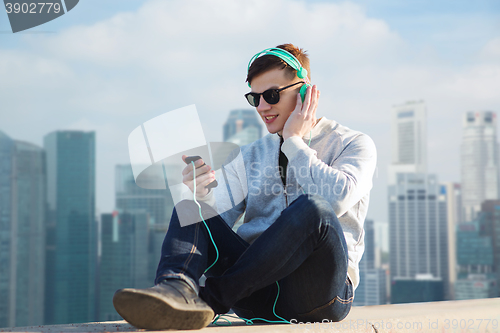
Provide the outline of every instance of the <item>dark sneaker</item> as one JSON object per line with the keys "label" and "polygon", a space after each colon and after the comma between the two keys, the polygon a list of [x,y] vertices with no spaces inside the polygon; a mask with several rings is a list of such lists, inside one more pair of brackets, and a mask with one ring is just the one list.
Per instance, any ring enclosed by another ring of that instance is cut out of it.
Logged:
{"label": "dark sneaker", "polygon": [[135,327],[140,328],[153,330],[174,329],[182,330],[189,329],[200,329],[207,326],[214,317],[214,313],[210,306],[205,303],[188,284],[183,281],[174,279],[169,279],[151,288],[143,289],[120,289],[114,294],[113,303],[116,310],[121,317]]}

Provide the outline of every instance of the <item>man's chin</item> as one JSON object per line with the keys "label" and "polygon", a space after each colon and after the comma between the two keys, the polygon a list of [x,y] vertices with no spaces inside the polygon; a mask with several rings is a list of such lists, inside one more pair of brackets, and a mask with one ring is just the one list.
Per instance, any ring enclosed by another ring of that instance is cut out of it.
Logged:
{"label": "man's chin", "polygon": [[268,128],[268,132],[272,134],[278,134],[276,133],[281,134],[281,130],[269,130]]}

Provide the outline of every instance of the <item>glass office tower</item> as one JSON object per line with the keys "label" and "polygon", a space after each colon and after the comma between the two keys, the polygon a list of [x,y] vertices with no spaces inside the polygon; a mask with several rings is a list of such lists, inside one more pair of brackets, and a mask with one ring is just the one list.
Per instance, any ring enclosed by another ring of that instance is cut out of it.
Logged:
{"label": "glass office tower", "polygon": [[119,213],[115,211],[113,214],[101,214],[101,234],[102,250],[100,267],[99,310],[99,321],[121,320],[112,303],[112,299],[116,290],[123,288],[147,288],[153,286],[154,281],[150,281],[148,271],[148,253],[149,247],[148,240],[149,214],[145,213]]}
{"label": "glass office tower", "polygon": [[150,263],[147,269],[149,285],[154,285],[155,276],[161,253],[161,247],[170,222],[174,207],[173,200],[169,188],[165,189],[145,189],[138,186],[135,182],[130,163],[115,166],[115,187],[116,209],[121,214],[128,213],[135,214],[143,213],[148,215],[149,232],[144,242],[149,244],[147,261]]}
{"label": "glass office tower", "polygon": [[135,182],[130,163],[121,165],[116,165],[115,170],[115,206],[119,212],[125,212],[146,211],[150,216],[150,223],[155,225],[168,226],[174,207],[172,198],[169,189],[145,189],[138,186]]}
{"label": "glass office tower", "polygon": [[457,249],[457,267],[458,273],[455,288],[455,295],[457,300],[496,297],[498,296],[498,289],[494,267],[494,257],[493,234],[489,227],[490,217],[488,213],[484,212],[480,212],[476,220],[458,225],[456,229]]}
{"label": "glass office tower", "polygon": [[52,324],[88,322],[95,320],[95,274],[97,241],[96,237],[95,204],[95,133],[78,131],[56,131],[44,136],[44,146],[46,150],[47,170],[48,208],[46,265],[46,324]]}
{"label": "glass office tower", "polygon": [[[388,187],[389,203],[390,265],[392,292],[391,304],[395,301],[404,302],[404,297],[396,294],[406,287],[413,288],[414,284],[400,282],[395,290],[395,280],[399,281],[415,279],[419,276],[417,284],[422,285],[426,279],[433,288],[444,287],[442,291],[436,294],[432,292],[432,297],[426,301],[438,300],[436,295],[447,297],[448,283],[448,242],[446,194],[445,188],[439,184],[435,175],[411,173],[407,174],[400,173],[396,175],[397,183]],[[434,283],[440,279],[442,283]]]}
{"label": "glass office tower", "polygon": [[[44,153],[41,148],[30,143],[12,140],[0,131],[0,304],[0,327],[16,327],[43,324],[44,301],[45,241],[45,169]],[[40,278],[33,279],[34,275]]]}
{"label": "glass office tower", "polygon": [[366,219],[364,223],[365,236],[364,240],[365,244],[365,252],[359,264],[360,281],[355,293],[355,297],[353,303],[354,306],[362,306],[386,304],[387,301],[386,296],[386,271],[376,266],[376,252],[377,250],[375,246],[375,225],[374,220]]}
{"label": "glass office tower", "polygon": [[1,131],[0,133],[0,327],[5,327],[10,326],[9,317],[10,291],[11,253],[10,255],[11,243],[11,186],[12,162],[14,146],[14,141]]}

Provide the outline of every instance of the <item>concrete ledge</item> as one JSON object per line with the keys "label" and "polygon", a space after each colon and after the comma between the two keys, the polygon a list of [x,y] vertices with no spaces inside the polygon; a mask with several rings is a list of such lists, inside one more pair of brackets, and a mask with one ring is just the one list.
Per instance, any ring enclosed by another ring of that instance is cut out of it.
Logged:
{"label": "concrete ledge", "polygon": [[[454,333],[477,332],[500,333],[500,298],[474,300],[383,305],[377,306],[353,307],[349,315],[341,322],[335,323],[297,323],[293,325],[281,324],[259,324],[251,326],[246,325],[242,320],[231,319],[233,326],[218,326],[212,325],[199,331],[203,333],[219,333],[242,332],[246,333],[261,332],[298,332],[311,333],[338,332],[349,333],[368,332],[372,333],[393,332],[407,332]],[[123,321],[78,324],[39,326],[0,329],[0,332],[137,332],[144,331],[135,328]],[[194,332],[192,331],[177,331],[181,332]]]}

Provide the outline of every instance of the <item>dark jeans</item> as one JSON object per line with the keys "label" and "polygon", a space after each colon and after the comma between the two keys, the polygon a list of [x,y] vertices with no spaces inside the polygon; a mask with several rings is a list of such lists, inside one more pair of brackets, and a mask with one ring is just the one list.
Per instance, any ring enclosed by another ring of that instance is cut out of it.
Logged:
{"label": "dark jeans", "polygon": [[[319,195],[302,195],[283,211],[280,217],[250,245],[235,233],[219,215],[206,220],[219,251],[219,260],[206,274],[207,278],[204,289],[198,286],[198,282],[205,269],[213,263],[216,257],[216,253],[205,226],[202,222],[180,227],[178,214],[186,214],[194,217],[199,216],[199,208],[193,201],[182,201],[176,206],[162,248],[162,253],[155,284],[166,278],[179,278],[187,282],[200,292],[200,296],[219,314],[227,313],[231,308],[241,317],[249,319],[257,317],[273,320],[278,320],[273,314],[273,306],[277,293],[277,287],[275,281],[279,281],[280,291],[275,313],[289,321],[294,319],[298,322],[340,321],[349,313],[353,298],[353,288],[347,276],[348,254],[342,228],[330,204]],[[203,215],[212,210],[208,205],[201,203]]]}

